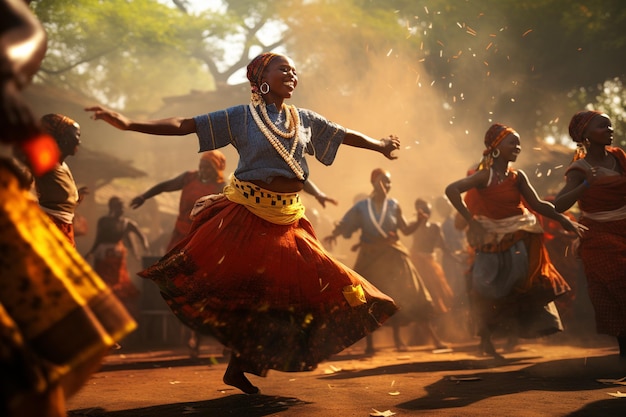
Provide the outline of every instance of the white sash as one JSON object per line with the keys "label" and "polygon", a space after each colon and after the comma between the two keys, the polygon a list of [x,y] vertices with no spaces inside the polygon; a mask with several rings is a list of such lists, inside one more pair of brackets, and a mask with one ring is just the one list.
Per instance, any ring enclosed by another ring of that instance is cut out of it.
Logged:
{"label": "white sash", "polygon": [[388,234],[383,230],[382,225],[385,220],[388,202],[387,197],[383,202],[382,211],[379,219],[377,220],[374,213],[372,202],[372,198],[368,198],[368,211],[370,219],[372,223],[384,238],[388,238]]}

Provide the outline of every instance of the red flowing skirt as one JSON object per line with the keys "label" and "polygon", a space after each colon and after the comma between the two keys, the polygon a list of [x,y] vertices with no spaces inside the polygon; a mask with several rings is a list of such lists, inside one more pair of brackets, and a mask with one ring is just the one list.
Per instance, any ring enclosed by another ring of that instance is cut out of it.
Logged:
{"label": "red flowing skirt", "polygon": [[[321,245],[308,221],[303,218],[289,225],[273,224],[253,214],[243,206],[223,198],[200,212],[194,221],[190,234],[158,262],[140,273],[142,277],[151,279],[159,285],[164,298],[174,313],[187,325],[200,332],[212,335],[236,354],[247,372],[263,376],[270,369],[285,371],[304,371],[314,369],[318,363],[346,348],[381,326],[398,309],[393,301],[357,273],[335,260]],[[361,284],[365,295],[365,303],[351,307],[343,293],[344,287]]]}

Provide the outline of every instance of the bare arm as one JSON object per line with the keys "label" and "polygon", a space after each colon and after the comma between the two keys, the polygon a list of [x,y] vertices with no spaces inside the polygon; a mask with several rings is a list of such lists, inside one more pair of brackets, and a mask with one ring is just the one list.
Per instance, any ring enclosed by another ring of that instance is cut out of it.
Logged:
{"label": "bare arm", "polygon": [[462,198],[462,194],[473,188],[482,188],[487,185],[489,178],[489,170],[485,169],[477,172],[471,175],[456,181],[448,185],[445,190],[445,193],[451,203],[459,213],[468,223],[468,224],[472,222],[472,215],[469,211]]}
{"label": "bare arm", "polygon": [[393,136],[379,140],[374,139],[359,132],[348,129],[342,143],[351,146],[376,151],[381,153],[389,159],[397,159],[397,156],[393,156],[392,152],[400,148],[400,141],[397,137]]}
{"label": "bare arm", "polygon": [[486,232],[482,225],[472,216],[462,198],[462,194],[473,188],[483,188],[488,184],[490,171],[486,168],[471,175],[456,181],[450,184],[446,187],[445,193],[451,203],[468,224],[469,229],[467,233],[469,240],[475,240],[480,241]]}
{"label": "bare arm", "polygon": [[428,217],[421,209],[417,213],[417,220],[413,221],[407,225],[405,229],[403,230],[402,230],[405,235],[409,235],[413,233],[421,226],[427,221]]}
{"label": "bare arm", "polygon": [[169,180],[159,183],[152,187],[142,194],[137,196],[131,201],[130,206],[131,208],[136,209],[142,205],[143,205],[146,200],[163,192],[170,192],[177,191],[182,189],[184,185],[184,179],[187,173],[183,173],[178,176]]}
{"label": "bare arm", "polygon": [[133,221],[128,221],[127,226],[127,232],[128,234],[133,233],[141,240],[144,250],[148,250],[149,249],[149,245],[148,240],[144,233],[140,230],[137,224]]}
{"label": "bare arm", "polygon": [[556,212],[552,204],[539,198],[534,188],[530,183],[524,171],[518,170],[519,182],[520,191],[526,202],[533,210],[543,216],[551,218],[560,222],[563,215]]}
{"label": "bare arm", "polygon": [[590,183],[585,172],[577,169],[571,169],[566,175],[566,181],[565,185],[557,195],[554,202],[555,209],[559,212],[563,212],[571,207],[580,199]]}
{"label": "bare arm", "polygon": [[325,208],[326,206],[326,201],[334,205],[338,205],[338,201],[336,199],[329,197],[318,188],[316,184],[309,179],[307,179],[304,183],[303,191],[315,197],[318,202]]}
{"label": "bare arm", "polygon": [[541,215],[558,221],[565,230],[575,233],[580,236],[583,230],[583,226],[571,221],[568,217],[563,214],[556,211],[554,205],[546,201],[540,200],[531,184],[530,184],[526,175],[523,171],[518,170],[520,191],[526,202],[532,209]]}
{"label": "bare arm", "polygon": [[91,118],[95,120],[102,120],[121,130],[128,130],[155,135],[162,135],[181,136],[197,132],[194,118],[174,117],[156,120],[142,121],[138,121],[132,120],[121,114],[112,110],[100,106],[86,107],[84,111],[92,112]]}

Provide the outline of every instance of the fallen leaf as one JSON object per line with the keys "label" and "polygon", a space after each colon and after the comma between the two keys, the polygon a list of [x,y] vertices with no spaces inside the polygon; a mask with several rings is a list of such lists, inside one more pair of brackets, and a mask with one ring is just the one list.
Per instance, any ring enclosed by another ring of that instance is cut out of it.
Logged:
{"label": "fallen leaf", "polygon": [[397,414],[388,410],[382,412],[375,409],[371,409],[374,411],[371,414],[370,412],[370,416],[375,417],[388,417]]}
{"label": "fallen leaf", "polygon": [[337,373],[342,371],[342,368],[336,367],[332,365],[330,365],[329,368],[325,369],[324,373],[327,374]]}
{"label": "fallen leaf", "polygon": [[609,385],[613,384],[622,385],[626,385],[626,377],[624,377],[620,379],[598,379],[595,381],[605,384],[609,384]]}
{"label": "fallen leaf", "polygon": [[622,393],[619,391],[615,392],[617,393],[608,393],[608,395],[609,395],[620,398],[626,398],[626,393]]}
{"label": "fallen leaf", "polygon": [[396,396],[400,395],[400,392],[398,391],[394,391],[387,393],[392,396]]}

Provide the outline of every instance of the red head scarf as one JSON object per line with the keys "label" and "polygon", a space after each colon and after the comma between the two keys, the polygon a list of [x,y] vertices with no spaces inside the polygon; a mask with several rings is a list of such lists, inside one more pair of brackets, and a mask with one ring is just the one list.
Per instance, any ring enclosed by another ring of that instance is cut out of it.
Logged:
{"label": "red head scarf", "polygon": [[572,118],[569,125],[569,134],[573,141],[577,143],[577,147],[575,155],[573,159],[575,160],[583,158],[586,154],[586,150],[583,145],[585,131],[590,122],[595,116],[603,114],[603,113],[596,111],[591,110],[587,111],[578,111]]}
{"label": "red head scarf", "polygon": [[248,64],[247,69],[247,78],[251,85],[251,90],[253,97],[253,103],[255,95],[260,95],[260,90],[261,80],[264,72],[266,68],[269,64],[273,58],[281,55],[274,53],[270,52],[266,52],[261,54],[256,57]]}
{"label": "red head scarf", "polygon": [[478,170],[490,167],[493,163],[492,153],[507,135],[512,134],[518,133],[510,127],[497,123],[493,123],[485,133],[484,142],[486,148],[483,152],[483,158],[478,167]]}
{"label": "red head scarf", "polygon": [[224,171],[226,167],[226,158],[223,153],[217,150],[210,151],[204,152],[201,155],[201,160],[208,161],[216,172],[216,181],[220,183],[224,181]]}
{"label": "red head scarf", "polygon": [[591,110],[589,111],[580,111],[575,114],[572,118],[569,125],[569,133],[574,142],[578,143],[584,141],[584,136],[585,130],[590,122],[595,116],[603,114],[603,113],[596,111]]}

